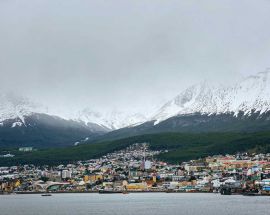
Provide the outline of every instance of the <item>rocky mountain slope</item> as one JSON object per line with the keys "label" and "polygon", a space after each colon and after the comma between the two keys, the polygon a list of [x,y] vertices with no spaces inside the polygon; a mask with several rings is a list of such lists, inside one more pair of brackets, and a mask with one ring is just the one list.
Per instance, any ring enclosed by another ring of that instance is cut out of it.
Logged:
{"label": "rocky mountain slope", "polygon": [[183,115],[197,114],[199,113],[203,115],[222,114],[233,114],[236,116],[241,112],[248,116],[254,112],[262,114],[270,111],[270,71],[260,73],[255,76],[248,77],[232,86],[214,86],[206,82],[195,85],[187,89],[170,101],[165,104],[152,118],[156,124],[171,117]]}
{"label": "rocky mountain slope", "polygon": [[73,120],[68,120],[48,114],[47,108],[41,105],[31,101],[29,99],[11,94],[0,94],[0,147],[12,147],[29,146],[46,148],[47,147],[56,147],[72,145],[85,139],[91,137],[102,134],[109,130],[93,123],[84,124]]}
{"label": "rocky mountain slope", "polygon": [[266,71],[246,78],[232,86],[215,86],[206,82],[201,83],[190,87],[182,92],[173,99],[169,101],[164,105],[146,122],[139,125],[110,132],[98,138],[101,140],[114,139],[144,134],[166,132],[193,132],[197,133],[202,132],[253,132],[266,130],[270,130],[270,72]]}

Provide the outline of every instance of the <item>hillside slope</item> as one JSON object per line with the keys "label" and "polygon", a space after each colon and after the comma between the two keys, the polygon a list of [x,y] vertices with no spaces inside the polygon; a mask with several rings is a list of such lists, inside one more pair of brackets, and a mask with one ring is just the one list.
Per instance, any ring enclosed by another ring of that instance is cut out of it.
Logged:
{"label": "hillside slope", "polygon": [[75,142],[83,142],[86,138],[100,134],[104,132],[103,130],[99,130],[99,127],[94,128],[93,126],[91,127],[72,121],[68,121],[57,117],[44,114],[33,114],[28,116],[24,116],[24,122],[19,118],[5,120],[0,127],[0,147],[16,147],[31,146],[36,148],[40,148],[61,147],[74,145]]}
{"label": "hillside slope", "polygon": [[50,149],[27,153],[21,153],[15,150],[10,152],[16,155],[14,158],[5,158],[0,159],[0,165],[12,165],[32,163],[35,164],[54,164],[67,163],[94,158],[97,158],[107,153],[127,147],[129,145],[136,143],[141,143],[145,142],[149,143],[151,149],[166,149],[170,152],[159,155],[159,159],[175,163],[192,159],[194,159],[210,155],[224,153],[235,153],[241,151],[253,150],[259,152],[270,152],[270,132],[259,132],[257,133],[209,133],[201,134],[167,133],[144,135],[113,141],[91,144],[87,144],[74,147],[68,147],[60,149]]}

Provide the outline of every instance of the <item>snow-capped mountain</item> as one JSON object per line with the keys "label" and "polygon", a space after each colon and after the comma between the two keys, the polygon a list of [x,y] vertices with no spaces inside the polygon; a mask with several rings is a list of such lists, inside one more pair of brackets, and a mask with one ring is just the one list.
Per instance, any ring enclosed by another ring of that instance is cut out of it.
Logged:
{"label": "snow-capped mountain", "polygon": [[107,130],[95,124],[90,124],[86,125],[77,121],[64,119],[58,116],[49,114],[48,109],[44,106],[30,100],[30,99],[9,93],[7,94],[2,93],[0,96],[0,147],[13,147],[30,146],[43,148],[50,147],[59,147],[72,145],[76,142],[106,133]]}
{"label": "snow-capped mountain", "polygon": [[133,126],[140,124],[146,121],[148,119],[142,114],[131,114],[119,111],[115,111],[104,113],[97,112],[92,110],[88,108],[86,108],[81,111],[79,111],[77,115],[73,120],[83,122],[86,124],[93,123],[105,128],[107,128],[110,130],[114,130],[126,127]]}
{"label": "snow-capped mountain", "polygon": [[55,114],[54,110],[50,110],[44,106],[31,101],[29,99],[11,94],[0,94],[0,138],[0,142],[4,145],[14,143],[18,145],[31,143],[40,145],[49,143],[52,146],[62,143],[74,144],[74,142],[87,138],[93,139],[98,138],[116,138],[125,137],[149,133],[170,132],[196,132],[253,131],[270,130],[270,70],[244,79],[231,86],[219,86],[204,82],[190,87],[168,102],[164,105],[151,117],[146,117],[142,114],[134,114],[123,111],[114,111],[101,113],[88,108],[65,115],[63,113]]}
{"label": "snow-capped mountain", "polygon": [[12,93],[8,93],[6,94],[2,93],[1,95],[0,93],[0,125],[4,126],[3,125],[5,120],[14,120],[12,127],[20,126],[23,125],[27,126],[25,121],[25,117],[32,115],[34,113],[42,113],[46,114],[48,111],[46,107],[42,105],[32,101],[29,99],[25,97],[19,96]]}
{"label": "snow-capped mountain", "polygon": [[63,119],[68,120],[75,121],[96,129],[100,127],[99,129],[106,131],[114,130],[130,126],[134,126],[139,124],[145,122],[147,118],[142,114],[131,114],[124,112],[118,111],[114,111],[103,113],[91,110],[90,108],[84,108],[83,110],[67,115],[62,115],[60,111],[59,114],[55,114],[54,110],[52,110],[47,107],[43,105],[33,101],[28,98],[11,93],[2,93],[0,96],[0,127],[8,120],[14,121],[11,127],[22,126],[28,126],[26,122],[25,123],[25,118],[34,114],[45,114],[49,115],[53,117],[59,117]]}
{"label": "snow-capped mountain", "polygon": [[205,82],[192,86],[187,89],[161,107],[156,113],[145,122],[139,125],[110,132],[105,134],[101,137],[99,137],[100,141],[124,138],[132,136],[137,136],[145,134],[150,134],[172,132],[190,133],[215,132],[246,132],[269,131],[270,127],[270,72],[264,72],[256,75],[248,77],[231,86],[225,86],[215,85]]}
{"label": "snow-capped mountain", "polygon": [[248,77],[230,86],[220,85],[209,83],[205,81],[196,85],[189,87],[164,105],[151,117],[147,117],[142,114],[130,114],[119,111],[115,111],[104,113],[97,112],[90,109],[86,108],[79,112],[76,116],[71,119],[83,122],[86,124],[93,123],[111,130],[115,130],[127,127],[133,127],[149,121],[155,121],[155,125],[174,116],[197,114],[207,115],[218,114],[232,114],[236,116],[241,112],[242,112],[246,115],[256,112],[263,113],[270,111],[270,71],[266,71],[253,76]]}
{"label": "snow-capped mountain", "polygon": [[256,112],[263,113],[270,111],[270,71],[266,71],[253,76],[248,77],[232,86],[215,86],[205,82],[192,86],[181,93],[173,99],[165,104],[152,118],[155,122],[157,124],[165,120],[174,116],[187,115],[197,113],[205,115],[217,114],[232,113],[236,116],[239,112],[243,112],[246,115]]}

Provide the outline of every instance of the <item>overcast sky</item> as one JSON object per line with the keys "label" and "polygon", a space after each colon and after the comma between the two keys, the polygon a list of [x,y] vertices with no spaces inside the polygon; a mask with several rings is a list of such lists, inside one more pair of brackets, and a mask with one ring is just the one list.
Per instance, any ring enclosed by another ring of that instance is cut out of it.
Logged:
{"label": "overcast sky", "polygon": [[105,111],[113,109],[141,111],[148,110],[173,97],[188,86],[206,79],[215,82],[226,82],[234,81],[239,77],[263,71],[270,66],[270,0],[108,0],[61,0],[0,0],[0,82],[2,91],[12,90],[39,100],[51,107],[63,108],[67,110],[78,109],[88,106],[101,111]]}

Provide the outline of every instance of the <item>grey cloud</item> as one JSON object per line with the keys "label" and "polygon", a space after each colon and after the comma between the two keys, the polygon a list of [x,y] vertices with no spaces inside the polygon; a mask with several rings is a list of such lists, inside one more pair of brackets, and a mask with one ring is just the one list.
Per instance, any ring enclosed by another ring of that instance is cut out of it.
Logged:
{"label": "grey cloud", "polygon": [[217,82],[234,81],[237,77],[262,71],[269,66],[270,46],[270,2],[263,0],[224,0],[218,1],[214,0],[164,1],[160,0],[138,1],[119,0],[109,1],[90,1],[84,0],[59,1],[55,0],[39,1],[30,0],[26,1],[14,0],[10,1],[2,0],[0,4],[0,60],[1,90],[12,90],[17,91],[44,102],[53,107],[76,108],[87,106],[102,110],[107,110],[112,108],[142,110],[150,108],[175,95],[187,86],[206,79]]}

